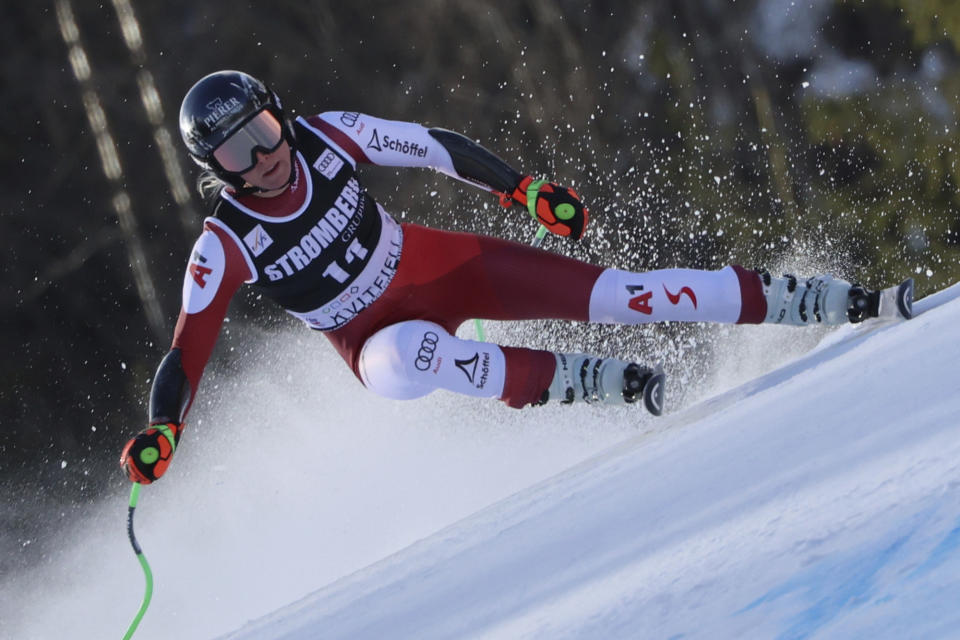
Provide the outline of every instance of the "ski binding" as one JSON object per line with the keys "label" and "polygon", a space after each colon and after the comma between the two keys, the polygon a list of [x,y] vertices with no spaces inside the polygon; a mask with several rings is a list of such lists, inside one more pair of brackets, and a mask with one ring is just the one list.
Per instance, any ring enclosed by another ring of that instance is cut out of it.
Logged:
{"label": "ski binding", "polygon": [[870,318],[887,319],[899,319],[908,320],[913,317],[914,279],[908,278],[899,284],[888,288],[875,291],[867,291],[860,287],[852,287],[850,294],[848,317],[852,323],[857,323]]}

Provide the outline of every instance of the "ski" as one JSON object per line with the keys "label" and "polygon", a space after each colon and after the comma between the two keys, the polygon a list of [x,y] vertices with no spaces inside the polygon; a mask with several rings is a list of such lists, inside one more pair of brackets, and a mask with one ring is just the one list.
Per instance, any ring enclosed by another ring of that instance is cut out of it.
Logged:
{"label": "ski", "polygon": [[888,288],[875,291],[869,291],[857,286],[851,287],[848,310],[848,318],[853,323],[857,323],[874,318],[882,320],[909,319],[913,318],[913,302],[914,282],[912,278],[908,278],[899,284]]}
{"label": "ski", "polygon": [[879,317],[898,317],[907,320],[911,319],[913,315],[914,281],[911,277],[896,286],[888,288],[881,291],[879,310]]}
{"label": "ski", "polygon": [[666,376],[662,367],[659,364],[654,370],[650,377],[646,382],[643,389],[643,403],[648,412],[655,416],[662,416],[664,405]]}

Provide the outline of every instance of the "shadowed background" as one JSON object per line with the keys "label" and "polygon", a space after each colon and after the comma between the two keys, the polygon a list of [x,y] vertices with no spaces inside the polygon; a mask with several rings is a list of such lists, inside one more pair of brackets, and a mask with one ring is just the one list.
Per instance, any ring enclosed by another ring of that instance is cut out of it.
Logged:
{"label": "shadowed background", "polygon": [[[0,13],[4,115],[0,120],[0,159],[4,168],[0,200],[2,353],[0,453],[0,570],[26,565],[43,554],[37,511],[68,519],[122,480],[113,468],[123,442],[143,426],[151,377],[168,345],[179,307],[183,267],[208,207],[193,188],[196,171],[181,147],[176,119],[181,96],[197,78],[220,68],[239,68],[267,81],[296,115],[341,108],[454,129],[481,141],[520,170],[572,185],[582,194],[594,217],[588,239],[577,247],[552,239],[547,248],[606,265],[634,268],[792,265],[800,257],[872,286],[883,286],[912,275],[922,296],[960,279],[957,162],[960,10],[945,0],[877,0],[863,3],[701,0],[609,2],[527,0],[479,3],[466,0],[350,3],[289,1],[232,3],[55,0],[41,3],[5,3]],[[373,195],[398,217],[528,241],[535,229],[522,211],[502,211],[491,196],[425,171],[370,168],[363,175]],[[291,326],[292,320],[244,292],[234,301],[216,359],[225,372],[243,355],[230,348],[254,332]],[[610,332],[573,327],[550,344],[602,347]],[[644,340],[683,340],[683,327],[650,328]],[[343,384],[356,384],[344,367]]]}

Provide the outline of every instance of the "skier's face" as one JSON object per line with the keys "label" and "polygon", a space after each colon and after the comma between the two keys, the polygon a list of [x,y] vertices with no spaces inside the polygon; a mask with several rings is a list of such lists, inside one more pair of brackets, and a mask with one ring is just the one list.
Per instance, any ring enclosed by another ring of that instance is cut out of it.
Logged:
{"label": "skier's face", "polygon": [[291,172],[291,156],[289,144],[285,139],[274,151],[268,153],[258,150],[256,151],[257,163],[248,171],[240,175],[248,184],[263,190],[262,195],[278,195],[279,190],[286,186]]}

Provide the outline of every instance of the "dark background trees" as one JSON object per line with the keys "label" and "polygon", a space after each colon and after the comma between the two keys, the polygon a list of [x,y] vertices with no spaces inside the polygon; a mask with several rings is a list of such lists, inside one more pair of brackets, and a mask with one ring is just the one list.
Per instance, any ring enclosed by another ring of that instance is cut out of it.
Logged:
{"label": "dark background trees", "polygon": [[[234,3],[51,0],[43,3],[4,3],[0,31],[4,117],[0,119],[0,219],[4,364],[0,389],[0,478],[8,505],[24,504],[52,485],[63,508],[77,508],[119,477],[111,471],[121,445],[143,422],[150,378],[168,344],[178,310],[184,261],[207,209],[192,187],[195,172],[181,148],[176,119],[181,96],[197,78],[219,68],[239,68],[268,80],[293,113],[346,109],[455,129],[474,137],[519,168],[575,186],[592,208],[594,221],[589,240],[575,247],[554,243],[553,248],[604,264],[641,269],[672,266],[777,265],[802,257],[856,280],[884,285],[913,274],[921,296],[960,279],[957,144],[959,10],[945,0],[880,0],[864,3],[695,0],[618,2],[430,0],[350,3],[290,1]],[[525,239],[534,231],[521,214],[501,211],[489,196],[428,172],[381,170],[366,172],[369,188],[391,211],[430,224]],[[231,322],[266,324],[288,321],[245,294],[232,305]],[[4,532],[13,542],[24,526],[4,509]]]}

